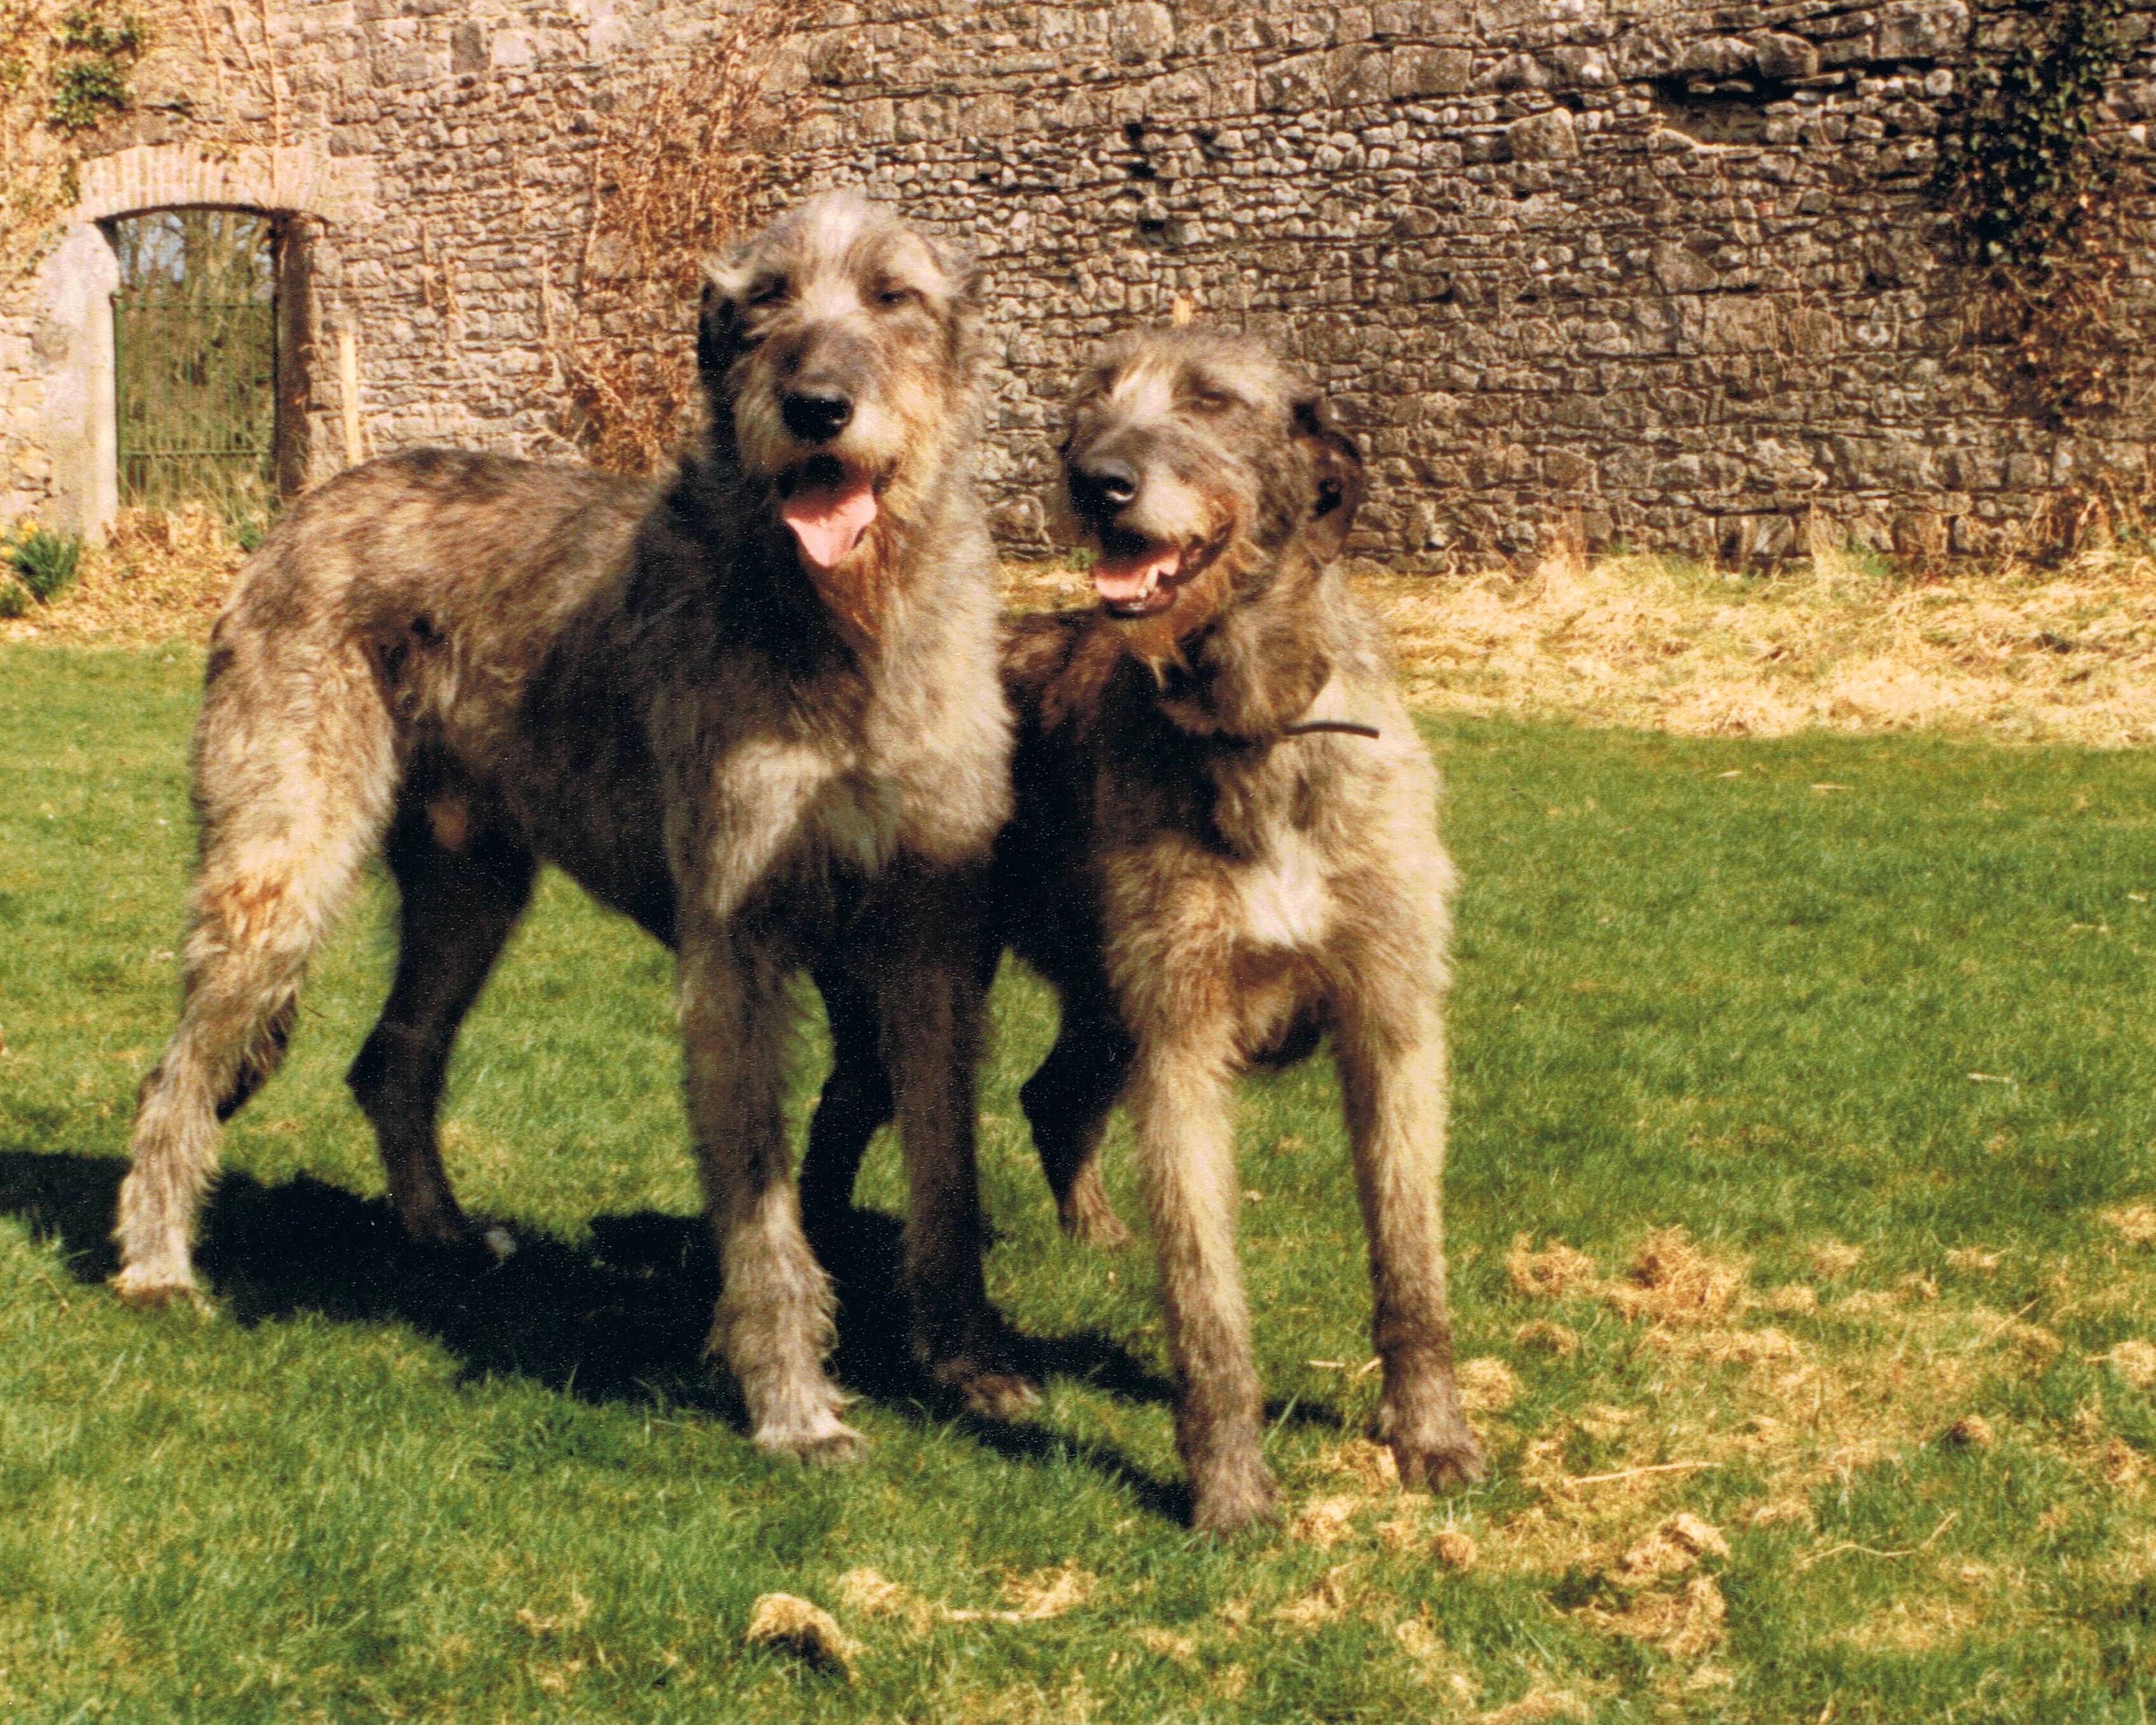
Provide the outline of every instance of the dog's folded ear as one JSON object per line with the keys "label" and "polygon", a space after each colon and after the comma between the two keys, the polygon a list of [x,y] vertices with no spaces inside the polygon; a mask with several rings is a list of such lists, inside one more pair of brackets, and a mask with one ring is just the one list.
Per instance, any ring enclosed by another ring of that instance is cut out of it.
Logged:
{"label": "dog's folded ear", "polygon": [[699,370],[709,376],[723,371],[738,352],[741,311],[753,274],[750,245],[739,243],[723,256],[706,256],[697,326],[696,355]]}
{"label": "dog's folded ear", "polygon": [[1355,441],[1337,425],[1323,398],[1313,393],[1297,399],[1292,408],[1296,439],[1304,444],[1311,462],[1313,485],[1309,536],[1312,548],[1322,560],[1337,555],[1343,546],[1364,492],[1364,468]]}
{"label": "dog's folded ear", "polygon": [[724,371],[735,350],[738,306],[715,275],[707,275],[701,290],[696,346],[698,370],[708,377]]}

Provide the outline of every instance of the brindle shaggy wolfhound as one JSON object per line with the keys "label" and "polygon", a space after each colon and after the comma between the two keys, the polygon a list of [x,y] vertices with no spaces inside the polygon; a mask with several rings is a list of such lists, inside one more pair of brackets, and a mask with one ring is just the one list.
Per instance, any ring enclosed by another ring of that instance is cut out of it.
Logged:
{"label": "brindle shaggy wolfhound", "polygon": [[[1023,1099],[1066,1225],[1100,1238],[1119,1234],[1094,1166],[1106,1116],[1119,1096],[1131,1109],[1161,1263],[1178,1391],[1177,1427],[1200,1528],[1225,1532],[1265,1512],[1274,1486],[1260,1450],[1261,1402],[1235,1245],[1234,1089],[1240,1070],[1299,1057],[1329,1031],[1339,1067],[1375,1291],[1374,1342],[1384,1370],[1380,1428],[1407,1482],[1445,1486],[1478,1476],[1483,1465],[1455,1385],[1440,1218],[1447,1091],[1442,1017],[1453,871],[1435,831],[1435,771],[1399,697],[1381,631],[1332,567],[1363,491],[1362,462],[1316,393],[1255,343],[1190,329],[1134,335],[1111,344],[1081,389],[1065,456],[1070,509],[1101,553],[1092,572],[1101,610],[1018,619],[1006,635],[1004,675],[1019,714],[1015,815],[997,846],[991,931],[1054,984],[1062,1001],[1062,1033]],[[819,1211],[840,1201],[879,1118],[875,1041],[842,993],[840,1060],[802,1178]]]}
{"label": "brindle shaggy wolfhound", "polygon": [[831,1339],[831,1291],[800,1229],[781,1112],[788,976],[804,963],[840,962],[878,1010],[913,1183],[906,1247],[916,1348],[939,1378],[993,1408],[1029,1394],[1004,1367],[981,1280],[973,1139],[978,995],[966,886],[1008,813],[1010,716],[995,673],[994,562],[968,470],[978,415],[976,316],[963,269],[927,239],[855,197],[810,203],[739,250],[707,286],[697,342],[708,424],[661,488],[492,457],[430,451],[382,459],[339,478],[294,508],[250,562],[215,629],[194,755],[201,848],[179,1028],[144,1087],[119,1214],[122,1294],[148,1301],[192,1289],[189,1233],[214,1163],[215,1128],[277,1065],[305,964],[370,852],[382,849],[402,891],[401,948],[392,994],[349,1079],[377,1132],[396,1214],[420,1240],[458,1240],[468,1230],[442,1169],[434,1120],[453,1040],[547,860],[675,949],[690,1117],[724,1276],[711,1339],[740,1380],[757,1443],[778,1450],[839,1455],[856,1444],[821,1363]]}

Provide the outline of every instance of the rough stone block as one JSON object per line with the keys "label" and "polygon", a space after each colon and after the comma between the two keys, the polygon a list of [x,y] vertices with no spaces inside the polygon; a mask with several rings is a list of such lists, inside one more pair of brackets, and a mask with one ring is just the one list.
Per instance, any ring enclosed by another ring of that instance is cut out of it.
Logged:
{"label": "rough stone block", "polygon": [[1961,49],[1969,34],[1971,13],[1962,0],[1897,0],[1880,11],[1876,52],[1880,59],[1933,59],[1948,56]]}
{"label": "rough stone block", "polygon": [[1754,45],[1758,70],[1763,77],[1784,83],[1815,75],[1820,68],[1819,49],[1804,38],[1770,31],[1756,39]]}
{"label": "rough stone block", "polygon": [[1526,162],[1560,161],[1577,157],[1580,151],[1572,114],[1563,108],[1555,108],[1513,121],[1506,130],[1512,159]]}

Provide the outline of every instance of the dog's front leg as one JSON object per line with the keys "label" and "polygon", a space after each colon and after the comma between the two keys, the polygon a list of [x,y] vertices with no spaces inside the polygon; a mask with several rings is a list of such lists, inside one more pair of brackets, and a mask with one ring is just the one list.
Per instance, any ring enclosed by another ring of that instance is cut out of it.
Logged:
{"label": "dog's front leg", "polygon": [[735,1373],[747,1403],[755,1441],[762,1447],[815,1460],[843,1459],[863,1441],[838,1415],[842,1399],[822,1366],[834,1340],[833,1297],[829,1281],[805,1240],[788,1167],[783,1110],[783,1045],[788,1002],[778,965],[724,927],[684,929],[677,968],[690,1122],[718,1250],[722,1282],[710,1343]]}
{"label": "dog's front leg", "polygon": [[880,988],[882,1039],[908,1178],[905,1266],[915,1354],[943,1386],[959,1390],[977,1410],[1000,1419],[1038,1400],[1038,1393],[1012,1363],[1008,1337],[985,1293],[977,1164],[976,1075],[985,990],[968,912],[958,894],[933,891],[911,915],[901,959],[887,968]]}
{"label": "dog's front leg", "polygon": [[1142,1177],[1157,1240],[1169,1342],[1178,1381],[1177,1437],[1194,1494],[1194,1526],[1221,1535],[1239,1530],[1272,1511],[1275,1482],[1260,1452],[1262,1395],[1251,1352],[1249,1319],[1235,1242],[1238,1183],[1234,1153],[1234,1070],[1228,1048],[1215,1040],[1187,1042],[1142,1038],[1127,1097],[1137,1142]]}
{"label": "dog's front leg", "polygon": [[1404,1483],[1448,1489],[1481,1477],[1482,1453],[1463,1413],[1455,1379],[1442,1238],[1441,1186],[1445,1136],[1445,1048],[1441,1019],[1425,976],[1373,964],[1340,1004],[1336,1053],[1369,1249],[1374,1299],[1373,1342],[1384,1373],[1379,1425]]}

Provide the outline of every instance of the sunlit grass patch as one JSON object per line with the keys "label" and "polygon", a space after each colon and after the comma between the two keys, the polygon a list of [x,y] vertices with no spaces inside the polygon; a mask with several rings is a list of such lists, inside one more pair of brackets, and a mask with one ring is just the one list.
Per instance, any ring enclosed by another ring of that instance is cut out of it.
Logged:
{"label": "sunlit grass patch", "polygon": [[[0,668],[0,1717],[1077,1720],[2133,1720],[2156,1671],[2156,1028],[2149,990],[2156,766],[2138,754],[1989,749],[1916,737],[1725,742],[1452,718],[1432,729],[1450,782],[1444,820],[1462,865],[1449,1218],[1464,1390],[1494,1461],[1486,1486],[1446,1500],[1402,1492],[1374,1436],[1363,1245],[1327,1063],[1250,1083],[1242,1113],[1243,1242],[1285,1507],[1277,1529],[1218,1549],[1183,1529],[1158,1302],[1145,1255],[1090,1253],[1059,1235],[1014,1093],[1051,1034],[1045,994],[1015,973],[1001,981],[983,1127],[993,1294],[1045,1363],[1045,1404],[1011,1426],[985,1426],[888,1368],[855,1412],[875,1447],[858,1469],[813,1473],[756,1454],[727,1388],[699,1363],[712,1287],[681,1120],[666,955],[551,880],[470,1028],[451,1084],[446,1153],[466,1201],[517,1229],[522,1250],[483,1274],[405,1252],[387,1225],[372,1148],[341,1081],[386,988],[388,953],[378,884],[317,967],[290,1065],[233,1124],[205,1250],[219,1311],[128,1313],[98,1285],[134,1087],[168,1027],[188,831],[183,742],[200,665],[187,653],[4,649]],[[852,1671],[749,1630],[770,1594],[808,1601],[845,1636]],[[890,1146],[872,1153],[861,1194],[888,1240],[903,1194]],[[813,1034],[794,1052],[793,1120],[804,1119],[824,1055]],[[1122,1128],[1106,1152],[1117,1204],[1140,1214]],[[850,1314],[849,1370],[879,1332],[873,1312]]]}

